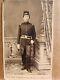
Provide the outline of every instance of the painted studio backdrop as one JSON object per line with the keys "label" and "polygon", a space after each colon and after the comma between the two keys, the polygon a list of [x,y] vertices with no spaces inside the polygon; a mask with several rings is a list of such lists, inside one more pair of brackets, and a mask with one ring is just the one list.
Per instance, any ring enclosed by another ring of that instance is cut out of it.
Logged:
{"label": "painted studio backdrop", "polygon": [[[11,79],[14,74],[16,78],[18,74],[19,76],[19,77],[26,74],[30,74],[30,73],[29,73],[26,71],[24,70],[23,72],[21,69],[22,62],[21,61],[21,55],[18,50],[17,47],[17,41],[18,29],[19,25],[23,22],[23,12],[26,10],[28,10],[30,14],[30,21],[33,25],[34,24],[36,32],[36,41],[37,39],[36,46],[35,54],[34,63],[35,63],[33,69],[32,74],[31,72],[32,75],[36,74],[34,75],[45,75],[43,76],[47,75],[47,78],[48,76],[50,80],[51,80],[52,70],[51,71],[52,67],[52,7],[53,1],[51,0],[4,0],[3,5],[3,19],[4,25],[3,23],[4,33],[4,37],[3,35],[4,41],[4,54],[3,52],[4,58],[4,74],[6,79],[9,80],[10,80],[10,77]],[[13,78],[12,80],[14,80]]]}

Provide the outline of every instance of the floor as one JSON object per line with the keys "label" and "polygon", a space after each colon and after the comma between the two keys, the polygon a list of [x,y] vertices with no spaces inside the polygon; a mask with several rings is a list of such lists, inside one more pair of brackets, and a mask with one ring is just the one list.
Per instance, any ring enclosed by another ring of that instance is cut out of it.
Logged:
{"label": "floor", "polygon": [[[4,73],[5,79],[6,80],[29,80],[27,79],[32,80],[52,80],[52,73],[51,66],[47,57],[46,53],[44,51],[44,45],[41,44],[40,47],[40,53],[39,58],[40,56],[39,65],[39,70],[38,70],[34,67],[32,67],[32,73],[30,73],[26,70],[21,70],[22,66],[19,62],[20,61],[20,58],[16,57],[18,58],[9,57],[11,58],[6,58],[6,61],[12,61],[12,63],[7,63],[5,66],[5,73],[4,71],[5,75]],[[18,62],[16,62],[17,60]],[[14,55],[13,54],[13,56],[14,56]]]}
{"label": "floor", "polygon": [[[32,68],[32,73],[30,73],[26,70],[21,70],[22,66],[20,64],[16,63],[12,63],[8,65],[7,64],[5,71],[6,75],[5,73],[5,80],[16,80],[14,79],[18,80],[22,80],[21,79],[25,80],[25,78],[28,79],[28,78],[31,80],[35,79],[36,80],[40,80],[39,78],[43,78],[41,80],[47,80],[51,80],[51,70],[47,69],[43,70],[42,68],[39,72],[36,68]],[[32,79],[30,79],[30,78],[31,78]]]}

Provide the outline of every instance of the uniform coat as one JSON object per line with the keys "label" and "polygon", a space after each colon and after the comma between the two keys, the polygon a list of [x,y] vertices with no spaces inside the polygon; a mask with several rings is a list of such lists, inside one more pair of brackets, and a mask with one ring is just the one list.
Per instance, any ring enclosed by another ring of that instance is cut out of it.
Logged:
{"label": "uniform coat", "polygon": [[32,24],[28,22],[25,22],[20,25],[19,24],[18,36],[17,40],[18,38],[17,43],[20,44],[20,36],[23,35],[32,36],[33,41],[36,37],[36,34],[34,25],[32,25]]}

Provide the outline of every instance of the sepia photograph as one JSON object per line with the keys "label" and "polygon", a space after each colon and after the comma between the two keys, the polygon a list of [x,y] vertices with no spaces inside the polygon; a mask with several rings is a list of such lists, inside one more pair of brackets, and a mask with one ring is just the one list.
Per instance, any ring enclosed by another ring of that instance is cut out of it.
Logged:
{"label": "sepia photograph", "polygon": [[4,79],[7,80],[35,80],[33,79],[38,80],[52,80],[52,68],[53,52],[53,39],[52,32],[53,34],[52,17],[52,12],[53,4],[53,0],[5,0],[3,1],[2,10],[2,21],[3,37],[3,58],[4,74]]}

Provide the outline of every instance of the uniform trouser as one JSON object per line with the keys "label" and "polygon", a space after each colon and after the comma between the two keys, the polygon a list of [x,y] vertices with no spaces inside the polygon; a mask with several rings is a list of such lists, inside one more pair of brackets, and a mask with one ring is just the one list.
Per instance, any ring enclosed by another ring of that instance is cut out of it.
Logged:
{"label": "uniform trouser", "polygon": [[22,59],[23,66],[26,68],[30,68],[32,65],[32,61],[34,57],[34,46],[28,45],[24,45],[26,46],[21,45],[21,49]]}

